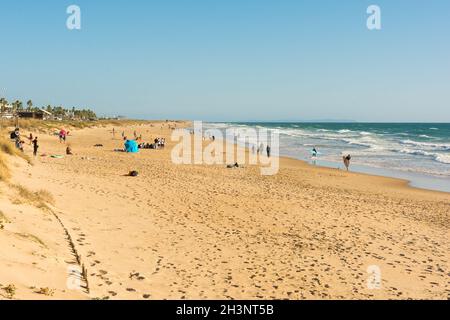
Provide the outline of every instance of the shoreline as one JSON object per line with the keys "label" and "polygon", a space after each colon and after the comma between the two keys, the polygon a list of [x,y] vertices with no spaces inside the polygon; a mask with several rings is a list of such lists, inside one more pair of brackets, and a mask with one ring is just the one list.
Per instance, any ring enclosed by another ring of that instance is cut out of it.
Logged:
{"label": "shoreline", "polygon": [[[449,183],[436,186],[432,184],[442,180],[442,184],[448,181],[447,180],[439,177],[411,172],[406,172],[362,165],[358,164],[351,164],[350,171],[348,172],[368,176],[379,177],[398,180],[404,182],[406,186],[412,189],[416,189],[425,191],[436,192],[446,194],[450,194],[450,185]],[[312,167],[317,167],[327,169],[332,169],[342,171],[346,171],[340,167],[343,165],[340,162],[336,162],[318,159],[316,165],[307,160],[288,155],[278,155],[280,159],[286,159],[298,161]],[[250,147],[242,145],[231,140],[223,139],[227,143],[231,143],[238,147],[245,148],[245,153],[250,153],[251,151]]]}
{"label": "shoreline", "polygon": [[[406,186],[415,189],[426,191],[437,192],[446,194],[450,194],[450,186],[440,185],[441,186],[432,185],[432,183],[442,179],[444,183],[448,181],[444,180],[446,179],[412,172],[403,172],[396,170],[391,170],[387,169],[356,164],[352,164],[350,168],[349,172],[363,175],[393,179],[399,180],[404,182]],[[310,162],[305,160],[287,156],[281,156],[306,163],[311,166],[339,170],[344,170],[340,167],[341,163],[323,160],[317,160],[317,164],[315,165]]]}
{"label": "shoreline", "polygon": [[[350,172],[368,175],[402,180],[410,187],[416,189],[446,193],[450,193],[450,183],[448,179],[430,174],[420,172],[404,171],[360,164],[361,163],[352,163],[350,167]],[[316,166],[324,168],[343,170],[341,162],[335,161],[317,159],[315,164],[312,163],[312,159],[304,159],[292,154],[283,154],[280,152],[279,158],[287,158],[300,161],[315,167]],[[246,152],[251,152],[250,146],[244,145],[240,143],[237,143],[230,139],[228,140],[225,138],[227,142],[235,144],[246,149]],[[214,124],[218,124],[215,121]]]}

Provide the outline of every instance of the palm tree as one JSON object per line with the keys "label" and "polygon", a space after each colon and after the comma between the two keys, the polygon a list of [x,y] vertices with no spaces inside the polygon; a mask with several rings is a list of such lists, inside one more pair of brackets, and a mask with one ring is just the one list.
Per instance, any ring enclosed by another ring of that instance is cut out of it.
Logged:
{"label": "palm tree", "polygon": [[13,108],[15,112],[23,110],[23,103],[21,101],[17,100],[13,103]]}
{"label": "palm tree", "polygon": [[6,99],[4,98],[0,98],[0,130],[3,129],[3,119],[2,115],[5,111],[6,110],[5,107],[7,104],[8,103]]}
{"label": "palm tree", "polygon": [[19,122],[18,111],[22,110],[23,108],[23,103],[21,101],[17,100],[12,104],[13,108],[13,113],[15,120],[15,126],[18,127],[19,127]]}
{"label": "palm tree", "polygon": [[33,106],[32,100],[28,100],[27,103],[28,109],[26,110],[31,111]]}
{"label": "palm tree", "polygon": [[0,113],[1,113],[5,112],[5,108],[8,103],[6,99],[4,98],[0,98]]}

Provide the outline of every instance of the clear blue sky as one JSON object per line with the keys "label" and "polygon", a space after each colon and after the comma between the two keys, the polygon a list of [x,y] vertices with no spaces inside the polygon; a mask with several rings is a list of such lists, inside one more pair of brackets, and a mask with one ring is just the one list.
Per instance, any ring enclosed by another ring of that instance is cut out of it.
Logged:
{"label": "clear blue sky", "polygon": [[[2,45],[0,51],[0,95],[25,101],[31,98],[36,105],[88,106],[102,114],[123,114],[131,117],[150,118],[175,118],[209,120],[291,120],[314,119],[353,119],[363,121],[450,121],[450,0],[415,1],[405,0],[279,0],[225,0],[103,1],[97,0],[49,1],[16,0],[0,2],[0,32]],[[82,31],[69,31],[66,27],[66,8],[72,4],[80,5],[82,12]],[[382,12],[382,31],[369,31],[366,27],[366,9],[371,4],[380,5]]]}

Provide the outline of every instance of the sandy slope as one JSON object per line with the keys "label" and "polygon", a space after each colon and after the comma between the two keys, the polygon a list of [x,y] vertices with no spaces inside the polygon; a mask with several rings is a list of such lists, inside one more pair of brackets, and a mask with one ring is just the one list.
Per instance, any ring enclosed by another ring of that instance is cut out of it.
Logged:
{"label": "sandy slope", "polygon": [[[258,167],[251,166],[239,169],[227,169],[222,166],[175,166],[170,160],[171,143],[165,150],[145,150],[135,156],[111,151],[121,146],[120,135],[122,128],[116,128],[117,138],[113,139],[109,128],[77,130],[70,139],[75,155],[61,159],[39,157],[32,168],[21,163],[21,170],[15,170],[14,181],[34,190],[45,189],[51,192],[56,200],[55,211],[72,236],[77,250],[88,269],[90,294],[67,290],[64,286],[70,254],[66,240],[58,222],[34,208],[9,204],[4,210],[5,194],[0,197],[1,210],[16,221],[0,233],[0,284],[16,283],[18,298],[43,298],[25,287],[34,285],[56,288],[55,297],[68,298],[179,299],[229,298],[240,299],[270,299],[391,298],[448,299],[450,292],[449,240],[450,194],[409,189],[403,181],[342,172],[337,170],[311,167],[299,161],[282,158],[280,174],[270,177],[261,176]],[[161,135],[168,137],[170,130],[157,124],[125,129],[129,136],[136,129],[147,141]],[[49,136],[41,136],[41,153],[63,154],[65,147]],[[372,265],[380,266],[382,285],[381,290],[369,290],[367,268]],[[32,233],[41,238],[48,248],[15,236],[13,232]],[[124,177],[132,169],[141,173],[137,178]],[[104,144],[103,148],[92,147],[98,143]]]}
{"label": "sandy slope", "polygon": [[[49,211],[44,211],[21,197],[17,191],[9,185],[2,183],[0,189],[0,299],[10,298],[3,288],[13,285],[16,291],[13,297],[23,299],[84,299],[89,297],[81,292],[75,292],[67,289],[67,282],[69,278],[69,267],[74,264],[75,257],[69,247],[64,231],[53,214]],[[10,158],[10,164],[17,170],[26,166],[24,161]]]}

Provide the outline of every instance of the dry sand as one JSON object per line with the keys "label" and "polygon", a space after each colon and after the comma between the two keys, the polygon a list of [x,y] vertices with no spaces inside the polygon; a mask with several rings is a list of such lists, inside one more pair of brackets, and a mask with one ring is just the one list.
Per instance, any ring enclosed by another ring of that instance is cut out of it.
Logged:
{"label": "dry sand", "polygon": [[[116,127],[116,139],[112,139],[111,128],[85,129],[73,132],[69,140],[75,155],[59,159],[38,156],[33,167],[17,159],[10,159],[10,166],[13,171],[12,183],[22,185],[31,190],[45,189],[53,195],[54,204],[43,210],[17,200],[17,190],[2,184],[0,194],[0,209],[9,221],[0,232],[0,284],[3,288],[10,284],[16,287],[15,299],[84,299],[99,298],[124,299],[448,299],[450,295],[449,237],[450,207],[450,194],[409,188],[405,181],[345,172],[333,169],[313,167],[300,161],[282,158],[279,175],[262,177],[257,166],[228,170],[224,166],[174,165],[171,161],[170,129],[155,124],[124,128],[129,136],[135,130],[142,134],[145,140],[152,140],[157,136],[166,136],[168,144],[165,150],[144,150],[137,154],[115,153],[113,149],[121,147],[120,132],[124,129]],[[63,227],[69,233],[82,264],[86,265],[89,292],[67,289],[68,267],[77,263]],[[40,134],[40,154],[64,154],[65,148],[55,137]],[[370,290],[367,285],[369,266],[378,266],[381,272],[381,289]],[[135,178],[123,176],[131,170],[137,170],[141,174]],[[0,298],[7,298],[6,290],[0,289]],[[31,147],[26,145],[26,153],[31,154]],[[93,147],[100,143],[102,148]]]}

